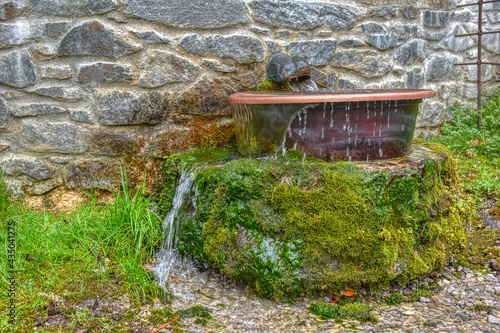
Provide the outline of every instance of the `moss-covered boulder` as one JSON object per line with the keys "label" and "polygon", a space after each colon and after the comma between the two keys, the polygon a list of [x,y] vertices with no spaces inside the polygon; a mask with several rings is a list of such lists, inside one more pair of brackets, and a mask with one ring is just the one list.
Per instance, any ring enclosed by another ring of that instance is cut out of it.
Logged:
{"label": "moss-covered boulder", "polygon": [[[435,270],[449,262],[451,255],[465,239],[464,225],[470,212],[466,201],[462,199],[453,161],[442,148],[431,149],[413,145],[413,152],[407,157],[396,160],[354,164],[345,162],[331,163],[313,159],[302,160],[302,155],[291,153],[285,158],[258,160],[239,159],[226,163],[200,166],[200,152],[172,156],[168,163],[169,180],[174,181],[182,168],[194,166],[197,213],[183,222],[178,248],[182,255],[189,254],[204,261],[224,274],[250,284],[258,294],[274,299],[291,298],[301,293],[322,290],[336,291],[347,287],[356,288],[363,285],[374,288],[384,287],[391,281],[402,283]],[[164,193],[165,197],[172,197],[172,185]]]}

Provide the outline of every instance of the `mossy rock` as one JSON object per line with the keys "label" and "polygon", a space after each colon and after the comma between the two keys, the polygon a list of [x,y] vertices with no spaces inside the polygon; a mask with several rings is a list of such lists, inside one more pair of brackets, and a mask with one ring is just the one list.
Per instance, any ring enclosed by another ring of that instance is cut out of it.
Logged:
{"label": "mossy rock", "polygon": [[[366,286],[376,289],[385,287],[392,281],[403,284],[411,279],[430,273],[448,263],[452,254],[465,240],[464,226],[472,210],[462,197],[453,160],[440,145],[429,148],[414,145],[410,154],[406,157],[395,160],[365,163],[329,162],[313,159],[302,160],[302,154],[291,152],[284,158],[261,160],[240,159],[216,165],[205,165],[196,169],[196,214],[183,222],[178,248],[182,255],[191,255],[206,262],[223,274],[248,283],[260,295],[274,299],[295,297],[299,294],[324,290],[335,291]],[[201,165],[192,157],[204,155],[195,152],[173,156],[169,162],[176,161],[183,165]]]}

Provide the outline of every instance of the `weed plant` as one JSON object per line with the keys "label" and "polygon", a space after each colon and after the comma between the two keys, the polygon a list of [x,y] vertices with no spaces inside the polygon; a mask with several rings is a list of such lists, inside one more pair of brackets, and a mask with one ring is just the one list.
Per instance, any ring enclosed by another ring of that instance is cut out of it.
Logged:
{"label": "weed plant", "polygon": [[[449,150],[453,152],[459,161],[459,173],[463,182],[464,189],[478,198],[484,195],[500,196],[500,87],[495,96],[491,96],[480,111],[469,107],[462,107],[457,101],[452,109],[453,120],[444,125],[439,136],[435,137],[431,140],[446,145]],[[481,118],[481,130],[477,130],[477,120],[479,114]]]}
{"label": "weed plant", "polygon": [[[128,294],[132,302],[150,301],[155,298],[166,300],[168,295],[155,283],[153,275],[144,267],[153,260],[153,254],[160,247],[162,236],[161,219],[155,212],[149,199],[144,196],[144,186],[133,195],[129,192],[126,176],[122,176],[122,189],[115,194],[113,202],[104,205],[98,201],[95,193],[89,194],[84,202],[74,211],[67,213],[56,213],[45,211],[37,211],[23,205],[21,200],[9,199],[4,185],[1,179],[4,175],[0,173],[0,312],[5,313],[9,298],[7,294],[8,274],[6,262],[7,228],[8,221],[15,221],[16,234],[15,238],[16,246],[15,268],[17,272],[16,278],[17,330],[22,331],[29,331],[35,326],[36,316],[46,317],[48,306],[57,299],[63,299],[71,304],[77,304],[91,297],[108,297],[113,294],[120,298],[123,294]],[[86,321],[86,329],[111,331],[120,330],[120,322],[98,318],[92,318]],[[70,306],[65,315],[75,319],[70,324],[69,330],[81,327],[81,317],[85,313],[76,311]],[[7,316],[0,316],[0,327],[7,327]],[[93,320],[96,326],[92,327]]]}

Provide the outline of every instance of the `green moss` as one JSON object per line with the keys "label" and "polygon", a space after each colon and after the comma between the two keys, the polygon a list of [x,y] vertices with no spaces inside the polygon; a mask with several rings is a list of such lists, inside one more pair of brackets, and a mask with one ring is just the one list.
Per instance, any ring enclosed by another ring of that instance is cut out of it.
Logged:
{"label": "green moss", "polygon": [[322,319],[354,319],[363,322],[369,321],[375,323],[377,322],[377,318],[371,313],[372,308],[364,303],[350,303],[343,305],[333,305],[322,302],[318,302],[320,303],[315,303],[310,306],[310,311],[318,316]]}
{"label": "green moss", "polygon": [[180,238],[179,250],[183,255],[190,254],[209,263],[227,276],[248,282],[258,294],[274,299],[292,298],[301,293],[322,290],[338,291],[348,287],[355,288],[365,285],[375,289],[385,287],[392,281],[404,284],[409,280],[442,267],[465,239],[463,222],[470,216],[468,202],[458,199],[461,192],[458,182],[451,178],[454,174],[453,163],[445,157],[424,161],[421,165],[396,172],[365,172],[350,162],[330,163],[313,159],[302,160],[302,155],[292,153],[286,159],[252,160],[241,159],[213,167],[196,170],[197,214],[185,222]]}
{"label": "green moss", "polygon": [[280,85],[274,82],[267,80],[260,82],[257,86],[257,91],[270,91],[283,90],[283,87]]}
{"label": "green moss", "polygon": [[393,293],[395,294],[392,294],[385,299],[386,304],[389,305],[397,305],[406,301],[406,299],[402,294],[398,293]]}

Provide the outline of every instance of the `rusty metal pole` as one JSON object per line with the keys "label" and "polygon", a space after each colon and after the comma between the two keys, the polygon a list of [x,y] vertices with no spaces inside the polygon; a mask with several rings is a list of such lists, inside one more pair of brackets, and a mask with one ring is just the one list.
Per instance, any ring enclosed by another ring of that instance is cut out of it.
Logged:
{"label": "rusty metal pole", "polygon": [[478,8],[478,53],[477,57],[478,61],[477,70],[477,104],[478,113],[477,126],[479,132],[481,129],[481,116],[479,112],[481,108],[481,91],[482,87],[481,87],[482,59],[482,10],[483,0],[479,0],[478,3],[479,7]]}
{"label": "rusty metal pole", "polygon": [[[482,60],[482,35],[485,34],[500,33],[500,31],[493,31],[483,32],[482,25],[482,12],[483,8],[482,5],[485,4],[497,2],[500,2],[500,0],[487,0],[489,1],[478,0],[478,2],[469,4],[459,5],[456,7],[464,7],[478,5],[478,33],[470,33],[458,35],[454,36],[457,37],[471,36],[478,35],[478,48],[477,61],[472,63],[462,63],[454,64],[455,66],[466,65],[477,65],[477,110],[481,110],[481,91],[482,87],[481,78],[482,71],[481,66],[483,64],[496,65],[500,65],[500,63],[484,62]],[[481,117],[478,113],[478,123],[477,121],[478,130],[481,130]]]}

